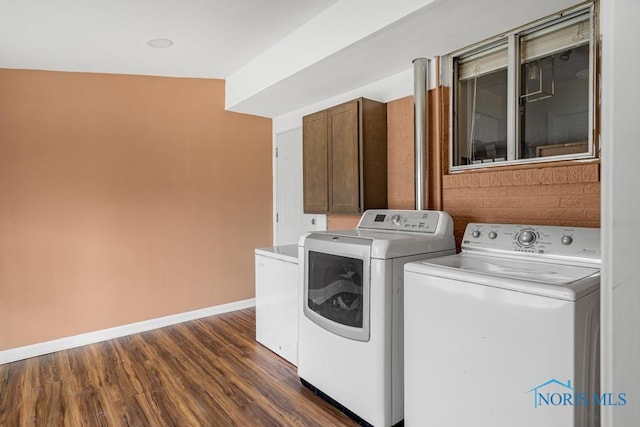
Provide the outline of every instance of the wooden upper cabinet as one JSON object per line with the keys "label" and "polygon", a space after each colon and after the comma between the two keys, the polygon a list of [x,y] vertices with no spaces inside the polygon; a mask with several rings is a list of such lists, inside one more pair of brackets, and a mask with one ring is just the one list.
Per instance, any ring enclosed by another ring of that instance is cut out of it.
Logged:
{"label": "wooden upper cabinet", "polygon": [[328,152],[327,129],[327,110],[303,117],[303,202],[304,212],[315,213],[328,211],[328,189],[327,185],[328,175],[328,169],[327,160]]}
{"label": "wooden upper cabinet", "polygon": [[303,117],[303,138],[304,212],[309,213],[360,213],[367,209],[387,207],[387,154],[386,104],[361,98]]}

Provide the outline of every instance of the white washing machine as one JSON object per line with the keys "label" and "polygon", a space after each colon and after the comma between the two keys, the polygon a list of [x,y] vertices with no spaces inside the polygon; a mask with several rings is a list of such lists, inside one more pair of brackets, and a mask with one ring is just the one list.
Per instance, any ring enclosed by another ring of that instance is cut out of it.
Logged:
{"label": "white washing machine", "polygon": [[371,210],[364,213],[356,229],[311,233],[301,238],[299,248],[300,271],[303,288],[299,320],[298,373],[303,383],[360,422],[383,427],[393,425],[403,420],[403,317],[402,313],[403,293],[403,267],[406,262],[455,253],[452,219],[447,213],[436,211],[409,211]]}
{"label": "white washing machine", "polygon": [[600,229],[567,227],[491,224],[468,224],[463,238],[461,254],[407,264],[405,268],[405,426],[495,427],[576,427],[599,426],[599,327]]}

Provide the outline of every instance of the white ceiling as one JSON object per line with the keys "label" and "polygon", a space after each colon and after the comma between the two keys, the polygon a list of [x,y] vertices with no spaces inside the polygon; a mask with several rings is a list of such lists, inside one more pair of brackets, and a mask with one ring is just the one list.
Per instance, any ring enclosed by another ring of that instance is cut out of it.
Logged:
{"label": "white ceiling", "polygon": [[[442,55],[576,4],[574,0],[186,0],[0,0],[0,68],[8,68],[149,75],[179,77],[217,78],[226,80],[226,107],[231,110],[270,117],[275,117],[407,70],[414,58]],[[154,38],[173,39],[174,45],[166,49],[153,49],[145,43]]]}
{"label": "white ceiling", "polygon": [[[332,0],[78,0],[0,0],[0,68],[14,68],[135,74],[181,77],[226,78],[244,64],[336,1]],[[146,41],[156,38],[173,39],[174,45],[166,50],[147,47]]]}

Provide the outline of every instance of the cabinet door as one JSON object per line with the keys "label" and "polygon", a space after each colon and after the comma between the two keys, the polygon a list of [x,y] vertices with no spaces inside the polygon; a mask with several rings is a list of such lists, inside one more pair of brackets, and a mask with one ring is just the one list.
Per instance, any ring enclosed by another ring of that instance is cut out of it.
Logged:
{"label": "cabinet door", "polygon": [[329,212],[348,212],[352,213],[360,211],[360,190],[359,119],[359,101],[356,100],[328,109],[328,150],[329,160],[328,165],[329,171]]}
{"label": "cabinet door", "polygon": [[328,209],[328,189],[327,185],[328,175],[328,170],[327,159],[328,155],[327,134],[327,110],[303,117],[303,200],[303,208],[305,213],[325,213]]}

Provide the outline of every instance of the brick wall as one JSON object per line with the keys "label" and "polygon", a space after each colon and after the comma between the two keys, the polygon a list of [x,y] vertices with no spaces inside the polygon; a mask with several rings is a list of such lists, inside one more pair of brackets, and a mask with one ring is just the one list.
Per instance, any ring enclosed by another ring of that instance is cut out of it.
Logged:
{"label": "brick wall", "polygon": [[[459,243],[468,222],[484,222],[562,225],[592,227],[600,227],[600,160],[550,163],[532,165],[499,167],[481,171],[468,171],[448,174],[449,125],[448,121],[449,103],[448,88],[441,88],[441,123],[439,135],[433,121],[437,98],[430,90],[430,141],[440,141],[440,152],[430,149],[430,184],[429,207],[440,206],[454,218],[456,239]],[[413,96],[387,102],[388,150],[388,197],[390,209],[414,209],[414,199]],[[328,215],[328,225],[329,229],[354,228],[360,215]],[[442,189],[434,188],[434,171],[438,171],[442,180]]]}
{"label": "brick wall", "polygon": [[486,222],[561,225],[592,227],[600,227],[600,197],[599,162],[595,161],[593,163],[569,165],[556,165],[548,164],[544,167],[495,171],[469,172],[447,175],[443,176],[443,207],[454,219],[456,237],[459,242],[466,226],[470,222]]}
{"label": "brick wall", "polygon": [[414,125],[413,121],[414,111],[413,97],[408,97],[387,103],[387,140],[388,150],[387,157],[388,179],[388,204],[390,209],[414,209],[415,203],[414,164],[415,159],[414,152]]}
{"label": "brick wall", "polygon": [[356,227],[361,216],[362,215],[356,214],[327,214],[327,228],[330,230],[337,230],[352,229]]}

